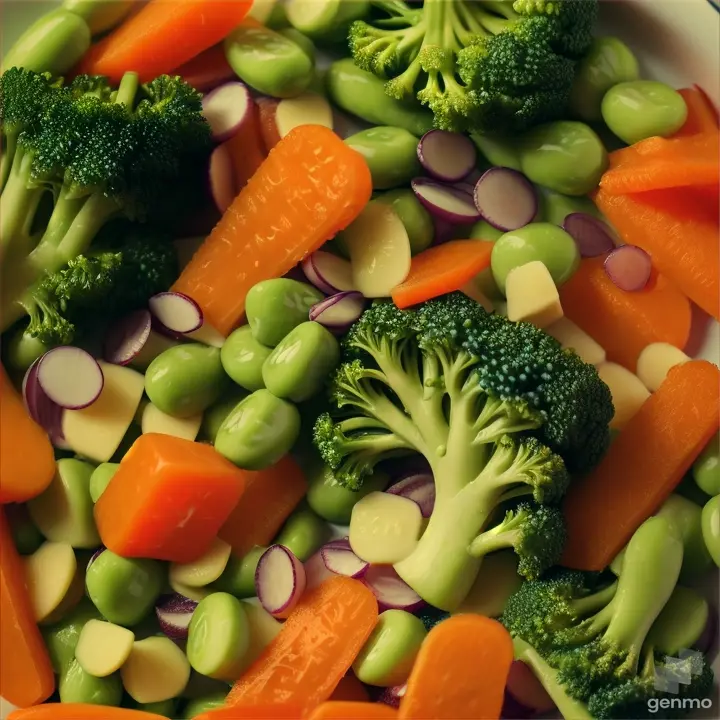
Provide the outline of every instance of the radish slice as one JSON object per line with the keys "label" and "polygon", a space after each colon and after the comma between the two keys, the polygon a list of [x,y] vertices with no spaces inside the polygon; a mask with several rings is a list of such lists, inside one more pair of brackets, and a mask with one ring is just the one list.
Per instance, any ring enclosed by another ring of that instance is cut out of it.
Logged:
{"label": "radish slice", "polygon": [[434,177],[445,182],[455,182],[461,180],[469,175],[475,167],[477,159],[477,150],[472,141],[466,136],[457,133],[436,129],[428,132],[421,138],[417,149],[418,159],[425,170]]}
{"label": "radish slice", "polygon": [[354,578],[362,577],[367,571],[370,566],[368,563],[360,559],[351,549],[347,548],[329,545],[324,547],[320,551],[324,562],[327,569],[336,574],[342,575]]}
{"label": "radish slice", "polygon": [[411,187],[420,201],[430,213],[452,224],[469,224],[480,219],[481,215],[476,206],[472,195],[456,188],[427,178],[414,178],[411,183]]}
{"label": "radish slice", "polygon": [[401,609],[412,612],[424,607],[425,603],[419,595],[403,581],[391,566],[385,565],[371,565],[361,580],[374,594],[382,609]]}
{"label": "radish slice", "polygon": [[178,593],[163,597],[161,602],[154,607],[161,631],[172,640],[185,640],[188,636],[188,630],[191,619],[198,603]]}
{"label": "radish slice", "polygon": [[410,476],[389,487],[386,492],[407,498],[417,503],[424,518],[429,518],[433,512],[435,501],[435,483],[432,475],[426,474]]}
{"label": "radish slice", "polygon": [[535,713],[547,713],[555,709],[555,704],[541,683],[527,664],[520,660],[514,660],[511,665],[506,684],[506,692],[522,706],[528,708]]}
{"label": "radish slice", "polygon": [[302,563],[289,549],[281,545],[272,545],[260,558],[255,575],[255,585],[258,597],[263,607],[271,614],[276,617],[286,617],[298,601],[306,588],[306,576],[305,569]]}
{"label": "radish slice", "polygon": [[22,394],[25,406],[29,414],[47,433],[53,446],[60,449],[70,449],[64,437],[62,429],[63,408],[49,398],[45,393],[39,383],[37,375],[40,358],[33,362],[26,372],[22,382]]}
{"label": "radish slice", "polygon": [[353,283],[351,266],[350,262],[329,252],[319,250],[306,257],[300,265],[307,280],[325,294],[331,295],[341,292],[352,291],[356,289]]}
{"label": "radish slice", "polygon": [[612,251],[605,260],[604,265],[605,271],[616,286],[623,290],[632,292],[642,290],[646,285],[650,277],[652,266],[651,259],[647,252],[637,246],[625,245]]}
{"label": "radish slice", "polygon": [[203,313],[198,303],[185,294],[176,292],[162,292],[151,297],[149,301],[149,308],[153,315],[162,325],[173,333],[186,334],[198,330],[203,324]]}
{"label": "radish slice", "polygon": [[53,349],[44,354],[40,360],[37,371],[37,380],[47,397],[62,408],[76,410],[86,408],[97,400],[103,390],[104,378],[100,365],[87,351],[71,346],[62,346]]}
{"label": "radish slice", "polygon": [[202,100],[203,113],[210,126],[213,139],[218,142],[222,142],[235,134],[252,111],[254,103],[246,86],[238,82],[232,82],[223,85],[208,93]]}
{"label": "radish slice", "polygon": [[328,569],[323,559],[321,550],[310,557],[304,564],[306,579],[306,589],[309,590],[319,585],[325,580],[336,575]]}
{"label": "radish slice", "polygon": [[342,292],[329,297],[312,306],[309,312],[309,319],[319,323],[331,330],[344,331],[359,318],[365,308],[365,300],[360,292]]}
{"label": "radish slice", "polygon": [[383,691],[378,698],[377,702],[388,705],[395,708],[399,707],[402,699],[405,695],[407,690],[407,682],[405,684],[382,689]]}
{"label": "radish slice", "polygon": [[607,254],[613,250],[615,246],[613,235],[607,224],[592,215],[585,213],[572,213],[567,215],[563,223],[563,229],[575,240],[581,257],[595,257]]}
{"label": "radish slice", "polygon": [[505,232],[518,229],[533,221],[538,209],[538,200],[535,188],[521,172],[504,167],[494,167],[485,172],[474,187],[474,202],[479,212],[490,225]]}
{"label": "radish slice", "polygon": [[214,149],[210,157],[208,172],[209,188],[214,203],[220,213],[224,213],[232,203],[236,195],[234,186],[233,165],[229,150],[223,144]]}
{"label": "radish slice", "polygon": [[106,546],[102,546],[96,550],[90,558],[88,562],[86,568],[86,572],[95,560],[106,550]]}
{"label": "radish slice", "polygon": [[138,355],[145,345],[151,333],[152,319],[149,310],[139,310],[123,318],[112,327],[105,340],[104,357],[108,362],[119,365],[127,365]]}

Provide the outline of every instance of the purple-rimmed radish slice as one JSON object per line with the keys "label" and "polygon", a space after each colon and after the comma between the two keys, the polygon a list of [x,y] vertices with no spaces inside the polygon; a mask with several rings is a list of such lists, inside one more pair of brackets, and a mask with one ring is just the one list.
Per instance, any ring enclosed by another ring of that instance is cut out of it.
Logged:
{"label": "purple-rimmed radish slice", "polygon": [[104,387],[104,378],[102,370],[97,361],[86,351],[72,346],[62,346],[53,349],[44,354],[38,363],[37,374],[38,383],[48,398],[63,408],[77,410],[87,407],[97,400]]}
{"label": "purple-rimmed radish slice", "polygon": [[235,134],[253,111],[254,102],[246,86],[238,82],[232,82],[223,85],[205,95],[202,101],[203,113],[210,127],[213,139],[218,142],[222,142]]}
{"label": "purple-rimmed radish slice", "polygon": [[444,130],[435,129],[428,132],[421,138],[417,149],[418,159],[425,170],[434,177],[445,182],[455,182],[461,180],[469,175],[475,167],[477,159],[477,151],[475,146],[469,138],[460,134]]}
{"label": "purple-rimmed radish slice", "polygon": [[350,262],[327,251],[319,250],[307,256],[300,265],[307,280],[324,293],[329,295],[355,290],[352,277],[352,270]]}
{"label": "purple-rimmed radish slice", "polygon": [[260,558],[255,575],[255,584],[257,595],[263,607],[272,615],[280,618],[287,617],[302,595],[306,586],[306,573],[302,562],[287,548],[281,545],[273,545],[268,548]]}
{"label": "purple-rimmed radish slice", "polygon": [[479,212],[490,225],[505,232],[518,229],[532,222],[537,212],[538,202],[536,190],[530,181],[521,172],[503,167],[494,167],[485,172],[475,185],[474,192],[474,201]]}
{"label": "purple-rimmed radish slice", "polygon": [[336,574],[342,575],[354,578],[360,578],[366,573],[369,567],[369,563],[360,559],[348,546],[347,548],[338,546],[328,545],[323,547],[320,551],[324,562],[327,569]]}
{"label": "purple-rimmed radish slice", "polygon": [[154,609],[162,632],[172,640],[183,640],[187,639],[189,625],[198,603],[178,593],[167,596],[164,596]]}
{"label": "purple-rimmed radish slice", "polygon": [[58,448],[69,449],[62,431],[63,408],[54,402],[45,394],[38,381],[37,374],[40,357],[27,369],[22,382],[22,396],[28,413],[47,433],[53,445]]}
{"label": "purple-rimmed radish slice", "polygon": [[317,303],[310,308],[309,319],[319,323],[331,330],[345,330],[361,316],[365,306],[365,300],[362,294],[358,292],[342,292],[331,296]]}
{"label": "purple-rimmed radish slice", "polygon": [[480,219],[481,215],[476,206],[472,195],[464,191],[427,178],[414,178],[411,183],[411,187],[420,201],[430,213],[452,224],[467,224],[472,223]]}
{"label": "purple-rimmed radish slice", "polygon": [[425,606],[425,603],[419,595],[403,581],[390,565],[371,565],[361,580],[374,594],[382,609],[401,609],[411,612],[418,610]]}
{"label": "purple-rimmed radish slice", "polygon": [[407,498],[417,503],[424,518],[429,518],[433,512],[435,501],[435,483],[432,475],[428,474],[419,474],[417,475],[409,476],[389,487],[386,492]]}
{"label": "purple-rimmed radish slice", "polygon": [[407,683],[401,685],[385,688],[378,698],[377,702],[388,705],[395,708],[399,707],[402,699],[405,695],[407,690]]}
{"label": "purple-rimmed radish slice", "polygon": [[134,312],[121,319],[112,326],[106,336],[104,348],[104,358],[110,363],[120,365],[132,365],[141,368],[147,367],[157,355],[177,344],[175,340],[170,338],[166,333],[154,332],[151,312],[143,309]]}
{"label": "purple-rimmed radish slice", "polygon": [[567,215],[563,223],[563,229],[575,240],[581,257],[594,257],[605,255],[613,250],[615,246],[614,238],[608,225],[601,220],[587,213],[572,213]]}
{"label": "purple-rimmed radish slice", "polygon": [[223,214],[232,203],[236,195],[232,160],[229,151],[225,145],[220,145],[211,152],[208,168],[208,180],[211,197],[218,211]]}
{"label": "purple-rimmed radish slice", "polygon": [[521,706],[529,709],[534,713],[547,713],[555,709],[555,704],[529,666],[521,660],[514,660],[511,665],[506,684],[506,692]]}
{"label": "purple-rimmed radish slice", "polygon": [[96,550],[92,555],[89,560],[86,567],[86,572],[96,559],[106,550],[106,546],[102,546]]}
{"label": "purple-rimmed radish slice", "polygon": [[605,260],[604,265],[605,271],[616,286],[623,290],[631,292],[642,290],[646,286],[652,272],[652,263],[649,254],[639,247],[631,245],[625,245],[612,251]]}
{"label": "purple-rimmed radish slice", "polygon": [[190,333],[200,328],[203,323],[203,314],[199,305],[191,298],[183,293],[175,292],[161,292],[151,297],[148,304],[152,314],[162,325],[173,333],[184,334]]}
{"label": "purple-rimmed radish slice", "polygon": [[304,564],[306,580],[306,589],[309,590],[319,585],[327,579],[336,575],[327,568],[323,559],[321,550],[319,550],[309,558]]}

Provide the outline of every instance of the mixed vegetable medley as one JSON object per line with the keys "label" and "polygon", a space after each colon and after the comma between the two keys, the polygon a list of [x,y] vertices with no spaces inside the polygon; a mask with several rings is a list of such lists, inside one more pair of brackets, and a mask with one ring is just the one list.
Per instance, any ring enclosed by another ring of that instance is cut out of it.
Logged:
{"label": "mixed vegetable medley", "polygon": [[717,649],[717,611],[701,591],[720,564],[720,369],[686,354],[692,325],[705,315],[720,321],[718,112],[699,86],[677,89],[642,77],[633,51],[617,38],[596,36],[597,0],[255,0],[148,0],[67,0],[33,24],[5,55],[0,78],[0,322],[2,334],[0,504],[0,696],[13,706],[10,720],[154,720],[164,718],[427,719],[678,717],[718,706],[711,665]]}

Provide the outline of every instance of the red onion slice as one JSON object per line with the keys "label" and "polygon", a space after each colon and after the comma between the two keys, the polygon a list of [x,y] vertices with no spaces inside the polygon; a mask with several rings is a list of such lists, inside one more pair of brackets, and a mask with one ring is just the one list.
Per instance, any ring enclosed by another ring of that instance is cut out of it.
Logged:
{"label": "red onion slice", "polygon": [[205,95],[202,101],[203,114],[210,126],[213,139],[218,142],[222,142],[235,134],[253,110],[254,102],[246,86],[238,82],[230,82],[219,87]]}
{"label": "red onion slice", "polygon": [[431,214],[453,224],[468,224],[479,220],[481,216],[476,206],[472,195],[456,188],[427,178],[414,178],[411,183],[412,188],[419,200]]}
{"label": "red onion slice", "polygon": [[177,292],[162,292],[151,297],[149,301],[149,307],[154,317],[161,325],[172,333],[183,334],[190,333],[199,329],[203,324],[203,313],[198,303],[185,294]]}
{"label": "red onion slice", "polygon": [[592,215],[580,212],[567,215],[563,223],[563,229],[575,240],[581,257],[594,257],[605,255],[613,250],[615,246],[613,235],[607,224]]}
{"label": "red onion slice", "polygon": [[317,303],[310,308],[309,315],[309,320],[317,322],[330,329],[343,329],[348,327],[360,317],[365,307],[365,300],[360,292],[342,292],[331,296]]}
{"label": "red onion slice", "polygon": [[341,292],[354,291],[355,287],[352,278],[352,270],[350,262],[327,251],[319,250],[308,256],[302,261],[301,266],[307,280],[324,293],[331,295]]}
{"label": "red onion slice", "polygon": [[37,368],[37,382],[47,397],[62,408],[77,410],[87,407],[97,400],[104,386],[104,375],[98,362],[86,351],[72,346],[60,346],[47,352],[40,358]]}
{"label": "red onion slice", "polygon": [[401,609],[412,612],[424,607],[425,603],[419,595],[403,581],[391,566],[385,565],[371,565],[361,580],[375,595],[381,609]]}
{"label": "red onion slice", "polygon": [[189,625],[198,603],[178,593],[174,593],[161,599],[154,609],[162,632],[172,640],[185,640],[188,636]]}
{"label": "red onion slice", "polygon": [[473,142],[465,135],[444,130],[435,129],[428,132],[421,138],[417,149],[418,159],[425,170],[434,177],[444,182],[457,182],[468,176],[475,167],[477,159],[477,150]]}
{"label": "red onion slice", "polygon": [[326,545],[320,551],[324,562],[327,569],[336,574],[342,575],[354,578],[362,577],[367,571],[369,567],[369,563],[359,558],[351,549],[338,546]]}
{"label": "red onion slice", "polygon": [[494,227],[505,232],[518,229],[532,222],[537,212],[538,206],[537,192],[532,184],[521,172],[505,167],[494,167],[485,172],[474,187],[474,199],[476,207],[485,220]]}
{"label": "red onion slice", "polygon": [[132,313],[123,318],[112,326],[106,337],[104,351],[104,358],[112,364],[127,365],[139,354],[150,336],[152,324],[152,318],[149,311],[143,309]]}
{"label": "red onion slice", "polygon": [[417,503],[424,518],[429,518],[433,512],[435,501],[435,483],[432,475],[428,474],[420,474],[407,477],[391,486],[386,491],[386,492],[404,497],[412,500]]}
{"label": "red onion slice", "polygon": [[631,292],[644,289],[650,277],[652,269],[651,259],[647,252],[637,246],[629,245],[624,245],[612,251],[605,260],[604,265],[605,271],[616,286],[623,290]]}
{"label": "red onion slice", "polygon": [[304,592],[306,585],[306,572],[302,563],[287,547],[280,545],[273,545],[268,548],[260,558],[255,575],[255,581],[256,591],[261,604],[268,612],[276,617],[286,617],[291,611]]}

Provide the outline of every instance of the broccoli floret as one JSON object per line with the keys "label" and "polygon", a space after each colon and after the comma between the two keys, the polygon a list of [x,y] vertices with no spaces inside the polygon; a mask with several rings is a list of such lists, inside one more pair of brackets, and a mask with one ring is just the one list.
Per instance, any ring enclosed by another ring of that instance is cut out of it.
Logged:
{"label": "broccoli floret", "polygon": [[481,132],[520,131],[532,125],[559,117],[567,104],[577,62],[590,47],[598,0],[484,0],[477,2],[466,0],[426,0],[422,9],[414,9],[399,0],[374,0],[372,4],[388,16],[371,22],[359,21],[351,26],[349,41],[353,57],[358,66],[388,80],[386,88],[389,95],[398,99],[417,98],[432,110],[438,127],[451,130],[473,129]]}
{"label": "broccoli floret", "polygon": [[[609,392],[595,371],[536,328],[491,315],[462,293],[453,293],[410,310],[400,310],[389,302],[376,302],[352,327],[343,341],[343,360],[330,382],[331,412],[320,417],[315,426],[315,444],[341,483],[356,490],[378,462],[403,454],[420,453],[428,460],[436,481],[435,509],[415,552],[396,566],[398,573],[428,603],[444,610],[454,610],[468,592],[480,567],[483,547],[490,545],[497,512],[507,510],[507,501],[531,501],[542,506],[559,502],[570,480],[561,451],[578,467],[589,468],[607,444],[609,421],[613,413]],[[560,513],[539,508],[536,515],[522,504],[514,522],[527,522],[525,531],[513,533],[511,520],[507,521],[508,535],[496,532],[520,554],[523,571],[532,577],[557,559],[563,535]],[[533,539],[536,533],[553,530],[546,548]],[[577,428],[570,418],[588,427]]]}

